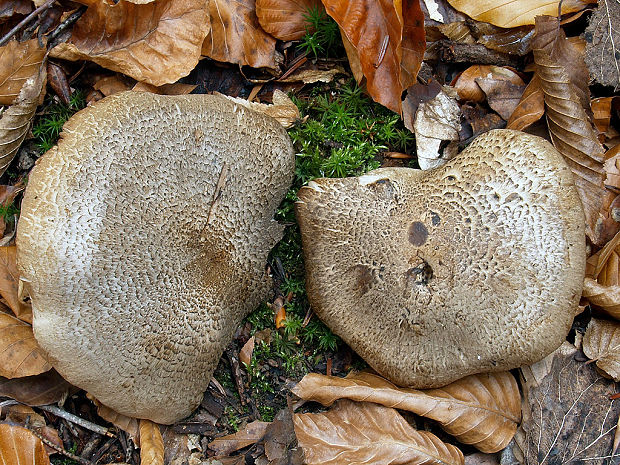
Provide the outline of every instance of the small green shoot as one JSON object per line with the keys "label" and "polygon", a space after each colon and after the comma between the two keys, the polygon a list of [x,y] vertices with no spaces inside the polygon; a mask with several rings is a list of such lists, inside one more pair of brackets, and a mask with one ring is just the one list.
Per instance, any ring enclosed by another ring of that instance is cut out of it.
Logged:
{"label": "small green shoot", "polygon": [[226,406],[224,413],[225,413],[227,422],[230,428],[235,432],[239,431],[239,426],[240,422],[239,415],[235,408],[231,406]]}
{"label": "small green shoot", "polygon": [[62,128],[66,121],[77,111],[85,107],[85,96],[83,92],[78,90],[73,93],[70,99],[70,104],[66,105],[59,103],[54,103],[49,97],[43,107],[43,113],[37,118],[33,127],[32,132],[35,138],[35,142],[41,154],[52,148],[56,143]]}
{"label": "small green shoot", "polygon": [[341,54],[343,49],[341,41],[339,28],[336,22],[327,15],[324,8],[316,6],[309,9],[307,13],[303,16],[306,22],[306,33],[302,38],[298,48],[313,58],[325,57],[326,58]]}

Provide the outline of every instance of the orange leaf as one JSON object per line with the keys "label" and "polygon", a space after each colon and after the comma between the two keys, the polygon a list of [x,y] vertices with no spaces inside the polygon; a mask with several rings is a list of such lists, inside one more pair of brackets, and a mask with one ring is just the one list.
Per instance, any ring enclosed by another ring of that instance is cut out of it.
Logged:
{"label": "orange leaf", "polygon": [[305,17],[313,10],[324,10],[320,0],[256,0],[256,15],[261,26],[265,31],[278,39],[285,41],[289,41],[301,39],[307,33],[312,33]]}
{"label": "orange leaf", "polygon": [[0,424],[0,463],[6,465],[50,465],[50,461],[44,447],[43,442],[30,431],[25,428],[8,424]]}
{"label": "orange leaf", "polygon": [[285,308],[283,305],[281,308],[280,306],[274,316],[275,320],[275,325],[277,330],[278,329],[284,327],[284,322],[286,319],[286,313]]}
{"label": "orange leaf", "polygon": [[14,378],[37,375],[51,369],[51,365],[48,362],[44,353],[38,345],[34,338],[31,326],[6,313],[0,312],[0,376],[8,378]]}
{"label": "orange leaf", "polygon": [[36,76],[41,65],[46,52],[45,47],[39,47],[37,38],[22,43],[12,40],[7,45],[0,47],[0,105],[10,105],[14,102],[27,79]]}
{"label": "orange leaf", "polygon": [[532,124],[540,119],[544,114],[544,96],[539,77],[535,74],[525,89],[517,106],[510,117],[507,123],[507,129],[524,130]]}
{"label": "orange leaf", "polygon": [[269,422],[257,421],[253,421],[235,433],[217,438],[207,445],[208,447],[219,455],[227,455],[235,451],[257,442],[263,438],[267,428],[270,424]]}
{"label": "orange leaf", "polygon": [[106,68],[126,74],[139,81],[143,81],[156,86],[174,82],[191,72],[198,63],[202,43],[209,30],[209,22],[206,9],[206,0],[157,0],[144,4],[138,4],[125,0],[112,1],[100,0],[88,1],[89,7],[74,26],[70,42],[57,45],[51,52],[52,56],[72,60],[90,60]]}
{"label": "orange leaf", "polygon": [[454,446],[445,444],[434,435],[426,431],[415,431],[396,410],[371,403],[340,400],[330,411],[323,413],[294,415],[295,432],[308,465],[336,465],[352,463],[370,465],[396,464],[421,465],[426,464],[461,465],[465,462],[462,453]]}
{"label": "orange leaf", "polygon": [[233,2],[222,0],[210,0],[208,9],[211,23],[211,30],[205,39],[202,46],[202,54],[217,61],[234,63],[241,65],[248,65],[255,68],[265,67],[275,69],[277,58],[275,47],[276,40],[261,28],[256,15],[254,0],[240,0]]}
{"label": "orange leaf", "polygon": [[164,445],[162,436],[159,425],[149,420],[141,419],[139,427],[140,433],[140,447],[141,465],[164,465]]}
{"label": "orange leaf", "polygon": [[19,273],[17,269],[16,256],[17,251],[15,246],[0,247],[0,295],[4,298],[16,317],[31,324],[32,322],[32,310],[30,305],[26,304],[19,299],[18,295],[19,277]]}

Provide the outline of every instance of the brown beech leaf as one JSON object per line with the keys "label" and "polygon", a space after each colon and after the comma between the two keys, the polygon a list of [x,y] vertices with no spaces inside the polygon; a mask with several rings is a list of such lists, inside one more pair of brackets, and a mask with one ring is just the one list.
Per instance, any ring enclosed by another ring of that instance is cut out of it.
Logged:
{"label": "brown beech leaf", "polygon": [[93,396],[89,392],[85,395],[96,405],[98,415],[108,422],[112,423],[113,425],[127,433],[132,440],[137,444],[139,440],[140,427],[139,424],[140,420],[132,417],[125,416],[102,404]]}
{"label": "brown beech leaf", "polygon": [[335,465],[349,463],[405,465],[430,464],[464,464],[463,454],[454,446],[446,444],[429,432],[415,430],[393,409],[366,402],[355,402],[343,399],[327,412],[312,414],[294,414],[295,433],[308,465]]}
{"label": "brown beech leaf", "polygon": [[63,401],[72,393],[79,390],[64,380],[56,371],[53,369],[39,375],[10,379],[0,377],[0,396],[8,396],[22,403],[32,406],[46,405]]}
{"label": "brown beech leaf", "polygon": [[508,372],[475,375],[469,376],[439,389],[417,390],[397,387],[385,379],[372,373],[363,372],[343,378],[331,377],[312,373],[305,376],[293,390],[294,394],[304,399],[317,401],[325,405],[331,405],[336,399],[345,398],[362,402],[373,402],[389,407],[410,411],[419,415],[438,421],[446,432],[456,437],[460,442],[473,445],[483,452],[496,452],[503,449],[513,437],[520,419],[521,400],[517,383],[513,376]]}
{"label": "brown beech leaf", "polygon": [[463,71],[454,84],[460,99],[476,102],[482,102],[486,99],[485,94],[477,82],[478,79],[489,79],[495,81],[505,81],[510,82],[518,86],[525,86],[524,82],[516,72],[506,67],[490,65],[474,65]]}
{"label": "brown beech leaf", "polygon": [[149,420],[141,419],[139,427],[140,433],[140,447],[141,465],[164,465],[164,444],[159,425]]}
{"label": "brown beech leaf", "polygon": [[46,358],[44,353],[37,343],[32,332],[32,327],[11,315],[0,312],[0,376],[8,378],[16,378],[37,375],[51,369],[52,368]]}
{"label": "brown beech leaf", "polygon": [[611,119],[612,102],[618,97],[601,97],[599,98],[592,99],[591,106],[594,117],[594,123],[599,133],[604,134],[608,131]]}
{"label": "brown beech leaf", "polygon": [[543,91],[548,125],[553,144],[563,156],[573,173],[576,186],[583,204],[586,218],[586,232],[594,244],[603,245],[620,229],[620,225],[611,218],[608,208],[615,195],[605,189],[603,164],[605,151],[598,139],[589,117],[590,109],[587,70],[582,56],[568,43],[556,17],[537,17],[536,22],[536,35],[533,42],[533,48],[536,71]]}
{"label": "brown beech leaf", "polygon": [[600,284],[592,278],[586,277],[584,280],[584,285],[582,295],[585,298],[593,305],[601,309],[607,314],[620,321],[620,286],[604,286]]}
{"label": "brown beech leaf", "polygon": [[240,362],[244,364],[246,368],[250,366],[255,345],[255,336],[251,336],[241,349],[239,353],[239,358]]}
{"label": "brown beech leaf", "polygon": [[[424,36],[424,19],[418,2],[414,0],[406,0],[402,2],[394,2],[387,0],[355,2],[343,2],[339,0],[322,0],[327,12],[340,26],[349,58],[359,58],[360,68],[366,80],[366,88],[373,99],[397,113],[401,114],[401,93],[414,83],[421,64],[425,47]],[[355,48],[355,55],[347,46]]]}
{"label": "brown beech leaf", "polygon": [[[500,27],[509,28],[531,24],[534,24],[535,17],[539,15],[557,15],[559,1],[539,0],[447,0],[456,9],[466,14],[477,21],[487,22]],[[562,13],[564,14],[579,11],[585,8],[589,2],[580,0],[565,0],[562,4]]]}
{"label": "brown beech leaf", "polygon": [[70,60],[89,60],[111,70],[123,73],[139,81],[143,81],[156,86],[174,82],[190,73],[198,63],[202,43],[209,30],[209,22],[206,9],[206,0],[158,0],[145,4],[138,4],[123,0],[116,2],[110,2],[103,0],[88,0],[89,7],[74,26],[70,42],[59,44],[51,50],[52,56]]}
{"label": "brown beech leaf", "polygon": [[320,0],[256,0],[256,14],[261,27],[268,33],[278,39],[285,41],[299,40],[307,33],[315,32],[308,28],[308,22],[305,17],[312,11],[318,11],[325,10]]}
{"label": "brown beech leaf", "polygon": [[524,393],[523,421],[515,437],[521,463],[542,465],[571,464],[617,464],[617,458],[611,459],[613,442],[617,419],[620,412],[620,403],[610,400],[610,396],[617,393],[617,384],[599,375],[592,365],[587,365],[578,359],[578,350],[566,341],[562,346],[549,356],[533,365],[522,367],[522,385]]}
{"label": "brown beech leaf", "polygon": [[0,464],[9,465],[50,465],[49,456],[45,450],[43,442],[30,431],[23,427],[4,423],[0,425]]}
{"label": "brown beech leaf", "polygon": [[211,450],[215,451],[217,455],[228,455],[235,451],[257,442],[263,438],[270,423],[256,420],[250,423],[235,433],[217,438],[208,444],[208,446]]}
{"label": "brown beech leaf", "polygon": [[274,69],[280,59],[275,49],[276,40],[262,29],[257,18],[255,8],[255,0],[239,0],[232,2],[224,0],[210,0],[208,10],[210,18],[211,28],[202,45],[202,54],[217,61],[234,63],[241,66],[246,65],[256,68],[264,67]]}
{"label": "brown beech leaf", "polygon": [[4,173],[17,152],[28,132],[38,104],[43,95],[45,88],[46,66],[41,66],[36,74],[25,81],[14,103],[3,112],[0,121],[0,176]]}
{"label": "brown beech leaf", "polygon": [[28,41],[20,43],[14,40],[10,41],[7,45],[0,47],[0,105],[10,105],[14,102],[27,79],[34,77],[38,74],[40,68],[46,51],[45,47],[39,47],[37,38]]}
{"label": "brown beech leaf", "polygon": [[616,381],[620,381],[620,323],[593,318],[589,323],[583,339],[583,350],[586,356],[592,360],[595,360],[597,367],[606,373]]}
{"label": "brown beech leaf", "polygon": [[540,119],[544,114],[545,109],[544,102],[544,96],[539,77],[535,74],[525,89],[517,106],[508,120],[507,125],[507,129],[523,130]]}
{"label": "brown beech leaf", "polygon": [[502,117],[505,121],[509,120],[514,111],[518,105],[526,87],[523,81],[515,83],[509,80],[492,78],[479,78],[475,81],[485,93],[489,106]]}
{"label": "brown beech leaf", "polygon": [[272,104],[267,104],[254,102],[250,102],[245,99],[223,95],[225,97],[235,102],[240,105],[244,106],[260,113],[263,113],[277,120],[284,128],[289,128],[302,117],[301,116],[298,108],[286,94],[277,88],[273,93]]}
{"label": "brown beech leaf", "polygon": [[32,2],[29,0],[0,0],[0,22],[9,18],[16,14],[19,15],[26,15],[30,13],[33,9]]}
{"label": "brown beech leaf", "polygon": [[16,246],[5,246],[0,248],[0,294],[5,300],[17,318],[32,324],[32,311],[31,306],[21,301],[18,296],[19,274],[17,267],[16,252],[17,254]]}

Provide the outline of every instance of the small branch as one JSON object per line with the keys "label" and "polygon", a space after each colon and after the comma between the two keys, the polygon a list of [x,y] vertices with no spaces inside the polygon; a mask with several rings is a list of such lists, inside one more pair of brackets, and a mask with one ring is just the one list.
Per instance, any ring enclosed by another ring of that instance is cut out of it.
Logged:
{"label": "small branch", "polygon": [[49,34],[48,39],[48,45],[52,46],[55,45],[54,42],[62,33],[76,22],[83,14],[87,8],[86,6],[81,6],[80,8],[70,15]]}
{"label": "small branch", "polygon": [[63,448],[54,443],[41,435],[34,429],[26,424],[27,429],[31,432],[38,438],[47,446],[53,449],[57,452],[83,465],[94,465],[93,463],[79,456],[73,454],[67,451]]}
{"label": "small branch", "polygon": [[27,24],[33,20],[38,14],[50,8],[56,0],[48,0],[48,1],[36,9],[27,16],[8,32],[0,41],[0,46],[4,45],[18,32]]}
{"label": "small branch", "polygon": [[53,405],[44,405],[44,406],[37,407],[43,410],[53,414],[59,417],[63,418],[68,421],[76,424],[84,428],[97,433],[103,435],[110,437],[115,437],[115,435],[109,431],[109,429],[93,423],[68,412],[60,408]]}

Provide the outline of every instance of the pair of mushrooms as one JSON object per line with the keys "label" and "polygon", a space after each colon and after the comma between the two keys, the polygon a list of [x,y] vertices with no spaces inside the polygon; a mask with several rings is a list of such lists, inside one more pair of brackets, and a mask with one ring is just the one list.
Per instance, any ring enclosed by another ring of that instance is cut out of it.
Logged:
{"label": "pair of mushrooms", "polygon": [[[267,255],[284,230],[272,217],[294,176],[294,151],[286,132],[273,120],[220,97],[199,95],[173,97],[131,92],[112,96],[77,114],[65,125],[61,143],[43,156],[32,171],[22,207],[17,239],[19,269],[32,300],[35,336],[57,370],[66,378],[120,413],[169,424],[189,414],[199,403],[218,360],[241,320],[269,295],[271,285],[264,271]],[[308,295],[315,313],[375,369],[400,385],[422,388],[442,385],[472,373],[508,369],[538,360],[559,346],[569,329],[580,294],[585,263],[583,215],[570,173],[559,154],[543,139],[511,131],[493,131],[481,137],[445,166],[429,172],[400,168],[379,169],[358,178],[316,180],[300,190],[297,214],[302,232]]]}

